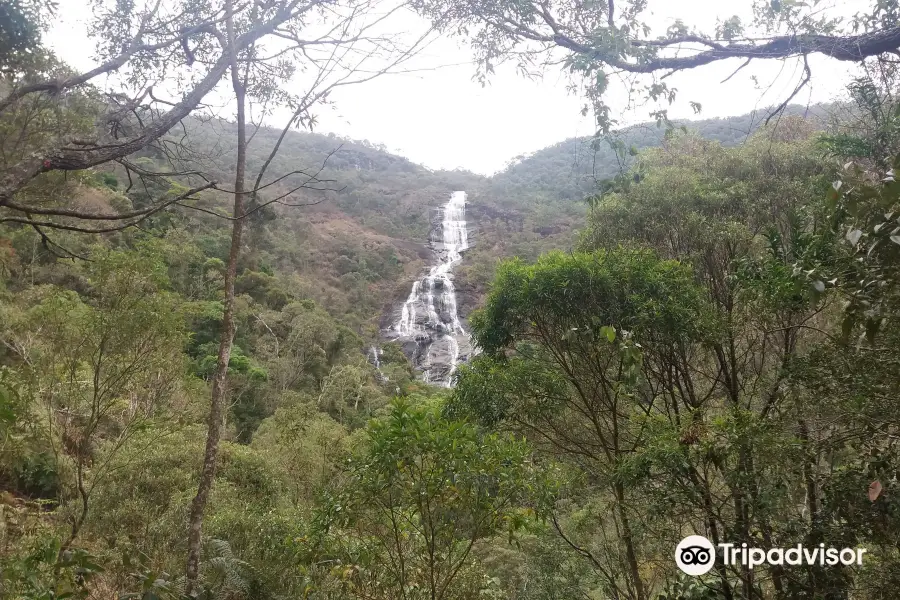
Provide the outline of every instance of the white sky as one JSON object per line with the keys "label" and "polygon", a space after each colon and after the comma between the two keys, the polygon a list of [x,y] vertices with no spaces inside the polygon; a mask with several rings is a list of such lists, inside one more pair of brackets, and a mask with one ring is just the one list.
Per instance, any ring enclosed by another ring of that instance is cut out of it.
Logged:
{"label": "white sky", "polygon": [[[469,50],[453,39],[441,39],[405,66],[415,72],[387,76],[359,85],[342,88],[332,97],[336,107],[318,110],[318,130],[383,144],[390,150],[431,168],[463,168],[485,174],[496,172],[515,156],[535,151],[569,137],[593,134],[592,117],[581,117],[582,98],[566,92],[567,78],[553,70],[536,82],[517,75],[511,65],[501,67],[484,88],[472,79],[475,70]],[[721,84],[742,62],[731,60],[671,76],[666,82],[678,89],[678,101],[668,109],[671,117],[682,118],[693,116],[688,101],[695,100],[704,106],[700,118],[732,116],[776,104],[788,96],[802,75],[800,62],[755,61],[728,82]],[[663,31],[676,17],[705,31],[712,31],[717,19],[746,11],[750,0],[650,0],[650,21],[656,31]],[[60,0],[60,19],[46,39],[63,58],[79,69],[90,68],[93,44],[86,38],[84,19],[90,16],[83,0]],[[841,94],[851,66],[815,56],[809,58],[813,73],[812,84],[795,98],[796,103],[827,101]],[[646,121],[653,106],[626,110],[624,89],[614,81],[610,86],[609,99],[615,119],[624,124]],[[841,4],[841,13],[851,14],[870,5],[867,0],[850,0]],[[406,16],[401,28],[408,32],[424,25],[418,18]],[[750,75],[757,75],[759,87],[751,81]]]}

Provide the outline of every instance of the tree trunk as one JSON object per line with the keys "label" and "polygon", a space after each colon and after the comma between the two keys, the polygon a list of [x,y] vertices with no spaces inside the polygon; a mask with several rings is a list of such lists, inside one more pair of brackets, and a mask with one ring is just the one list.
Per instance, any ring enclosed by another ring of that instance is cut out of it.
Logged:
{"label": "tree trunk", "polygon": [[189,521],[188,550],[185,593],[190,596],[193,592],[199,571],[203,518],[209,495],[215,477],[218,449],[223,421],[228,369],[235,331],[234,310],[234,287],[243,231],[244,193],[246,156],[245,90],[240,78],[234,41],[233,14],[233,3],[229,0],[226,4],[226,25],[231,64],[231,77],[237,105],[237,161],[235,173],[232,239],[224,284],[225,292],[223,322],[216,368],[212,384],[211,405],[208,421],[208,430],[203,464],[197,493],[192,503]]}
{"label": "tree trunk", "polygon": [[77,516],[73,518],[69,536],[61,545],[57,555],[57,563],[54,570],[57,576],[60,568],[60,563],[65,552],[69,550],[74,542],[77,538],[88,514],[89,502],[89,495],[84,485],[84,477],[83,456],[79,455],[77,458],[78,462],[76,470],[76,477],[78,493],[82,504],[81,509]]}
{"label": "tree trunk", "polygon": [[617,507],[622,528],[622,537],[625,548],[629,571],[630,578],[632,582],[636,600],[645,600],[646,597],[640,572],[634,545],[634,540],[629,518],[628,518],[624,503],[625,499],[624,488],[619,482],[614,485],[615,490]]}
{"label": "tree trunk", "polygon": [[[817,488],[815,473],[815,458],[810,447],[810,441],[809,428],[805,420],[799,419],[799,439],[802,445],[803,453],[803,474],[806,491],[806,500],[809,517],[808,547],[815,547],[823,538],[820,523]],[[818,587],[818,576],[820,572],[815,566],[811,566],[806,584],[807,592],[811,597],[816,597],[816,591]]]}

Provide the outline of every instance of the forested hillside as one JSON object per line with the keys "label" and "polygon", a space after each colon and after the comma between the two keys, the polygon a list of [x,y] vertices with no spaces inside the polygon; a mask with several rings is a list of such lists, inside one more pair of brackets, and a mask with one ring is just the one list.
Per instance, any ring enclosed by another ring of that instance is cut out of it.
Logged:
{"label": "forested hillside", "polygon": [[[381,0],[148,2],[95,1],[89,34],[97,44],[94,68],[78,73],[45,43],[57,4],[34,0],[0,2],[0,598],[22,600],[888,600],[900,585],[900,213],[899,5],[881,0],[849,20],[801,2],[749,3],[753,22],[730,17],[706,34],[679,21],[658,37],[644,20],[644,0],[605,2],[423,0],[400,6],[428,27],[425,38],[409,41],[409,25]],[[596,140],[569,140],[524,158],[489,179],[466,171],[432,171],[370,143],[313,133],[316,112],[338,89],[402,70],[433,36],[457,36],[473,50],[480,76],[489,77],[497,60],[559,59],[584,86],[599,132]],[[760,115],[615,129],[604,95],[613,73],[649,77],[627,91],[645,102],[674,99],[668,76],[734,57],[748,62],[795,60],[801,78],[767,126]],[[837,104],[808,110],[788,105],[813,78],[810,53],[859,67]],[[446,388],[425,383],[403,352],[435,341],[447,342]],[[386,342],[384,334],[414,283],[421,311],[406,311],[412,335]]]}
{"label": "forested hillside", "polygon": [[[376,341],[379,320],[408,290],[409,282],[421,271],[430,254],[425,245],[438,207],[454,189],[477,189],[484,179],[472,173],[431,171],[368,143],[301,131],[289,131],[269,169],[280,174],[301,171],[278,182],[272,190],[282,195],[314,175],[310,188],[293,192],[293,206],[278,206],[260,216],[250,234],[255,236],[245,260],[290,278],[295,296],[315,300],[336,318],[370,341]],[[234,147],[222,144],[233,137],[234,124],[218,121],[196,121],[189,131],[192,150],[210,162],[210,176],[225,178],[234,159]],[[258,168],[266,160],[265,152],[281,133],[271,128],[260,128],[249,150],[248,169]],[[207,232],[212,228],[228,234],[220,219],[204,218],[198,226]],[[221,237],[214,256],[225,261],[228,252],[227,237]],[[196,213],[184,217],[196,220]]]}
{"label": "forested hillside", "polygon": [[[284,276],[288,295],[312,299],[366,340],[373,342],[397,303],[408,293],[409,283],[431,256],[425,245],[438,208],[451,190],[466,190],[469,195],[469,216],[474,245],[457,274],[465,312],[474,308],[485,293],[499,258],[517,256],[530,260],[549,249],[571,247],[588,207],[584,199],[594,191],[598,180],[611,177],[635,160],[632,155],[620,166],[606,140],[572,139],[532,154],[490,178],[460,171],[432,171],[369,143],[301,131],[289,131],[271,168],[282,174],[298,169],[316,177],[315,187],[295,193],[297,203],[309,206],[279,206],[258,216],[251,231],[254,238],[244,259],[248,277],[259,272]],[[203,118],[186,124],[191,159],[206,166],[208,177],[225,179],[234,160],[234,123]],[[212,215],[181,207],[166,215],[167,225],[177,222],[194,234],[206,257],[227,260],[228,244],[226,223]],[[731,118],[693,121],[677,124],[703,137],[734,145],[762,120],[744,115]],[[129,184],[122,168],[97,173],[104,185],[83,186],[78,194],[112,205]],[[627,129],[614,137],[641,149],[662,144],[667,127],[649,123]],[[247,160],[252,169],[266,160],[265,151],[280,133],[272,128],[259,128]],[[306,176],[297,174],[272,187],[282,194],[302,182]],[[225,206],[211,193],[205,201],[221,214]],[[161,167],[159,157],[143,156],[143,164]],[[134,199],[137,190],[132,189],[126,195]],[[789,112],[802,112],[800,107],[790,107]]]}
{"label": "forested hillside", "polygon": [[[472,208],[473,224],[480,241],[467,255],[466,263],[458,270],[461,283],[472,290],[477,300],[466,304],[467,309],[483,296],[494,274],[497,258],[517,256],[531,261],[548,249],[567,249],[573,246],[588,210],[586,199],[596,194],[601,183],[631,170],[637,162],[638,152],[662,145],[669,134],[688,131],[704,139],[715,141],[727,147],[745,142],[754,131],[763,125],[771,110],[761,109],[758,113],[722,118],[664,122],[649,122],[618,130],[599,138],[571,138],[517,159],[504,170],[481,183]],[[819,128],[826,129],[832,125],[842,107],[835,105],[819,105],[808,107],[788,105],[779,118],[802,116]]]}
{"label": "forested hillside", "polygon": [[[660,145],[669,130],[685,128],[696,133],[702,138],[716,141],[725,146],[732,146],[742,143],[766,121],[772,110],[769,106],[755,113],[723,118],[643,123],[615,131],[605,137],[596,139],[590,137],[570,138],[526,156],[519,157],[502,172],[491,178],[490,190],[502,202],[542,204],[548,200],[579,201],[596,189],[597,183],[629,169],[634,160],[630,152]],[[801,116],[826,125],[834,107],[823,105],[810,106],[788,105],[781,116]]]}
{"label": "forested hillside", "polygon": [[[572,248],[588,207],[586,199],[595,193],[599,182],[631,169],[636,155],[619,156],[610,143],[639,151],[662,144],[667,133],[686,130],[729,147],[741,143],[762,125],[768,113],[668,123],[646,123],[624,129],[601,139],[571,138],[522,158],[491,178],[461,171],[432,171],[369,143],[301,131],[289,132],[271,168],[283,173],[299,168],[317,175],[322,192],[304,190],[302,198],[312,206],[278,208],[278,219],[261,226],[264,236],[252,249],[255,259],[284,273],[298,273],[305,294],[324,305],[330,313],[374,340],[376,323],[386,324],[394,306],[408,293],[409,283],[430,257],[425,245],[437,210],[451,190],[465,190],[469,195],[468,213],[474,244],[457,273],[465,312],[475,307],[486,291],[499,258],[517,256],[531,261],[546,250]],[[234,159],[234,148],[223,144],[234,125],[219,121],[199,121],[190,128],[191,148],[211,165],[210,173],[223,178]],[[828,106],[804,107],[790,105],[781,118],[800,114],[825,129],[834,113]],[[270,128],[260,128],[254,148],[265,149],[280,133]],[[266,155],[250,153],[248,165],[258,166]],[[288,178],[277,189],[288,189],[298,178]],[[217,256],[224,260],[227,248],[222,239]]]}

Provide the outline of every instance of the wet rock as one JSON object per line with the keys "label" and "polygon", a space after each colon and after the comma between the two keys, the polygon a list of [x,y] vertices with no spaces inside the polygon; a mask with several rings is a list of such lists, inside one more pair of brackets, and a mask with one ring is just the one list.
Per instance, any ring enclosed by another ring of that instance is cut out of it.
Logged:
{"label": "wet rock", "polygon": [[407,339],[400,340],[401,348],[404,354],[415,364],[421,347],[419,343],[414,339],[410,338],[405,338]]}
{"label": "wet rock", "polygon": [[427,364],[425,364],[427,377],[428,381],[436,383],[443,382],[448,379],[454,359],[453,349],[455,340],[450,336],[445,335],[433,341],[428,350]]}

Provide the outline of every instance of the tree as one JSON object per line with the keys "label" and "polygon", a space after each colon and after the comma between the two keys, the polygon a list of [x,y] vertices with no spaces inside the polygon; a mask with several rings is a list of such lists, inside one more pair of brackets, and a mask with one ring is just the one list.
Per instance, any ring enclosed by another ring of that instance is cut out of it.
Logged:
{"label": "tree", "polygon": [[472,320],[472,330],[484,354],[460,375],[453,411],[476,415],[487,424],[508,423],[550,454],[586,473],[590,484],[605,489],[608,499],[594,516],[608,535],[621,538],[609,544],[600,558],[583,551],[605,575],[606,593],[641,600],[651,597],[642,572],[644,538],[634,527],[643,518],[636,512],[621,471],[638,448],[647,443],[643,420],[662,408],[662,390],[639,377],[643,368],[650,370],[651,358],[675,358],[703,339],[705,334],[697,316],[704,313],[702,298],[688,270],[673,262],[660,261],[648,251],[615,251],[592,254],[547,254],[533,266],[514,261],[502,265],[484,310]]}
{"label": "tree", "polygon": [[349,433],[344,427],[326,415],[318,412],[311,405],[299,405],[280,407],[271,417],[266,420],[253,438],[252,447],[270,457],[271,462],[284,472],[284,479],[290,482],[294,502],[302,506],[314,506],[318,493],[327,488],[330,482],[341,475],[351,448]]}
{"label": "tree", "polygon": [[[609,247],[625,241],[651,247],[666,257],[690,263],[722,328],[708,343],[711,355],[696,354],[688,363],[698,376],[674,377],[679,394],[721,403],[735,430],[726,448],[731,460],[713,463],[729,483],[730,516],[706,514],[706,530],[713,536],[749,539],[753,522],[758,522],[766,546],[781,535],[778,516],[769,511],[779,493],[769,486],[778,478],[761,474],[774,465],[759,445],[782,448],[785,457],[793,431],[782,419],[794,414],[800,431],[810,425],[785,394],[790,364],[823,337],[821,314],[827,307],[825,274],[817,271],[800,272],[794,265],[809,260],[827,261],[834,240],[823,218],[821,202],[831,170],[817,155],[809,129],[802,122],[788,120],[777,128],[763,131],[743,147],[729,151],[689,138],[673,141],[669,152],[648,156],[638,184],[602,199],[591,216],[592,229],[584,241],[586,247]],[[707,507],[719,494],[706,476],[691,476],[687,488],[703,482],[698,491]],[[753,574],[742,572],[734,596],[750,597],[756,584]],[[808,453],[795,458],[808,475],[821,468]],[[775,568],[772,579],[776,594],[785,594],[786,577]],[[803,524],[812,540],[821,534],[817,516]],[[709,406],[691,416],[704,419],[700,431],[711,431]],[[817,483],[809,489],[808,506],[816,506],[821,489]],[[710,468],[702,460],[698,474]],[[781,475],[790,481],[790,468]],[[686,440],[696,436],[688,430]],[[815,574],[808,581],[815,587]]]}
{"label": "tree", "polygon": [[[48,228],[90,233],[106,233],[136,226],[156,214],[175,205],[219,215],[232,221],[231,243],[224,275],[223,321],[212,393],[208,440],[200,481],[190,517],[187,569],[188,594],[198,572],[203,512],[214,477],[232,342],[235,331],[234,286],[246,223],[271,205],[305,206],[316,202],[298,196],[308,189],[322,191],[329,186],[317,177],[321,170],[295,169],[265,182],[267,172],[292,126],[314,124],[312,109],[339,87],[366,81],[391,70],[409,58],[426,38],[428,32],[406,46],[381,31],[384,21],[403,8],[402,2],[380,12],[380,3],[366,0],[343,2],[328,0],[239,3],[226,0],[209,4],[184,3],[98,4],[96,30],[103,62],[87,73],[72,73],[52,57],[31,67],[7,74],[7,90],[0,103],[0,122],[9,141],[0,189],[0,222],[30,226],[40,234],[46,246],[60,246],[45,233]],[[187,131],[185,121],[225,79],[229,82],[236,109],[234,186],[228,190],[193,164],[191,148],[168,134],[179,124]],[[84,210],[59,203],[68,182],[61,174],[114,165],[123,171],[131,184],[163,181],[161,197],[143,198],[139,207],[122,210]],[[247,185],[247,153],[255,124],[247,114],[255,106],[258,120],[269,116],[278,104],[286,105],[292,113],[263,163],[257,169],[252,187]],[[212,189],[234,198],[230,217],[188,202],[199,192]],[[113,75],[123,92],[102,93],[92,85],[99,77]],[[304,92],[287,92],[298,65],[302,65]],[[159,86],[158,80],[174,75],[185,85]],[[176,98],[171,101],[156,95],[160,86]]]}
{"label": "tree", "polygon": [[895,320],[898,309],[898,285],[900,281],[900,221],[896,221],[900,204],[900,191],[895,180],[895,170],[900,164],[900,106],[894,96],[897,74],[895,70],[883,70],[855,79],[848,87],[850,101],[834,132],[822,138],[821,143],[829,153],[841,159],[844,164],[826,195],[826,205],[832,231],[839,239],[835,259],[828,264],[802,264],[804,268],[819,268],[832,275],[846,301],[841,333],[846,339],[861,329],[871,343],[884,324]]}
{"label": "tree", "polygon": [[60,560],[78,538],[88,516],[92,494],[103,483],[117,454],[138,431],[167,410],[181,377],[180,348],[185,339],[177,301],[163,290],[166,283],[163,265],[150,254],[98,253],[87,269],[93,293],[88,303],[69,292],[54,290],[30,299],[35,304],[18,309],[6,308],[7,321],[0,338],[22,364],[29,397],[28,419],[35,423],[43,442],[52,450],[57,474],[72,472],[79,506],[74,510],[61,498],[70,530],[57,551]]}
{"label": "tree", "polygon": [[[232,66],[232,53],[245,66],[256,65],[242,73],[253,100],[258,101],[256,119],[268,117],[279,103],[293,111],[276,150],[291,126],[314,124],[313,107],[327,100],[332,89],[369,80],[401,64],[417,50],[429,32],[405,45],[382,32],[385,21],[404,7],[400,3],[378,14],[375,0],[340,2],[335,0],[258,2],[236,4],[230,18],[239,25],[231,41],[221,29],[230,15],[227,2],[220,0],[211,4],[142,2],[134,5],[100,2],[93,32],[99,43],[100,64],[86,73],[75,73],[40,47],[41,60],[5,74],[0,102],[0,127],[5,132],[0,191],[0,222],[17,223],[39,228],[103,233],[135,226],[163,210],[183,203],[201,191],[215,188],[233,195],[190,161],[197,157],[183,137],[171,134],[176,126],[186,132],[191,124],[184,120],[206,105],[209,95],[220,92]],[[99,167],[120,169],[131,186],[156,179],[181,181],[185,185],[133,209],[88,211],[70,206],[48,191],[63,184],[65,175]],[[278,203],[304,187],[318,187],[314,171],[299,169],[290,174],[299,182],[266,202]],[[296,79],[297,65],[307,65],[301,94],[289,94],[277,85]],[[289,177],[285,174],[269,182],[262,181],[272,157],[259,172],[253,191],[269,190]],[[95,83],[108,75],[117,84],[113,92],[101,92]],[[136,153],[155,158],[163,164],[141,164]],[[161,79],[175,83],[160,86]]]}
{"label": "tree", "polygon": [[[881,544],[882,532],[894,531],[893,500],[881,497],[883,487],[896,485],[884,472],[895,465],[896,411],[887,407],[881,389],[896,377],[896,364],[884,347],[897,333],[892,324],[879,345],[859,347],[842,343],[840,298],[847,245],[824,199],[835,171],[804,124],[786,120],[776,129],[765,129],[741,148],[728,149],[690,136],[670,138],[663,149],[641,156],[629,182],[596,198],[580,253],[547,255],[531,266],[518,261],[502,266],[484,310],[472,319],[473,332],[484,353],[462,372],[451,407],[457,414],[478,416],[486,425],[526,433],[542,453],[582,473],[554,514],[557,534],[596,570],[608,593],[626,597],[692,597],[671,569],[670,550],[688,532],[700,532],[716,543],[727,540],[765,548],[832,543],[878,547],[870,568],[888,578],[898,562],[896,551]],[[719,564],[702,582],[704,593],[723,598],[789,598],[851,593],[879,595],[866,570],[770,567],[763,571]],[[844,195],[830,194],[832,203],[882,198],[857,182]],[[870,254],[873,263],[891,259],[877,247]],[[858,529],[869,518],[879,521],[879,531]],[[877,481],[879,494],[863,495]],[[873,205],[861,215],[878,214]]]}
{"label": "tree", "polygon": [[11,0],[0,7],[0,63],[6,72],[21,67],[40,46],[42,30],[46,23],[47,12],[52,12],[53,4],[42,0]]}
{"label": "tree", "polygon": [[[29,193],[57,179],[59,173],[85,170],[119,160],[130,174],[155,175],[127,161],[128,156],[155,144],[193,111],[220,82],[230,64],[222,46],[203,62],[206,71],[191,78],[180,99],[171,102],[153,95],[154,79],[194,63],[191,41],[211,50],[217,35],[216,25],[223,20],[224,9],[217,5],[204,14],[197,5],[182,4],[169,11],[160,4],[131,7],[117,14],[115,6],[101,5],[99,11],[103,36],[100,52],[105,61],[86,73],[74,74],[45,52],[46,59],[32,68],[5,74],[6,95],[0,101],[0,117],[7,132],[16,131],[16,139],[29,141],[5,160],[0,196],[3,222],[99,232],[127,227],[212,185],[202,184],[174,198],[158,199],[143,209],[107,213],[87,212],[29,197]],[[267,18],[234,42],[238,50],[246,49],[304,10],[298,2],[285,2],[270,12]],[[92,86],[99,77],[116,74],[126,81],[130,79],[140,91],[132,96],[116,93],[102,94]],[[59,131],[52,114],[76,120],[84,116],[85,108],[89,121]],[[114,222],[114,226],[88,227],[88,222]],[[162,73],[151,68],[156,64],[166,65]],[[156,147],[165,155],[165,142]],[[82,224],[69,224],[68,219],[86,222]]]}
{"label": "tree", "polygon": [[753,2],[751,23],[736,15],[718,23],[714,31],[698,31],[679,19],[661,36],[647,24],[648,2],[641,0],[582,2],[530,0],[523,2],[420,0],[415,4],[424,15],[449,19],[449,23],[470,40],[480,65],[479,74],[483,77],[491,72],[494,64],[513,57],[524,69],[554,48],[565,52],[565,66],[587,80],[587,96],[594,106],[598,127],[606,134],[613,123],[602,98],[611,77],[650,74],[653,81],[641,89],[651,100],[671,100],[677,91],[665,82],[666,75],[734,58],[744,59],[735,72],[753,60],[799,59],[802,69],[801,79],[779,109],[783,109],[811,79],[812,73],[807,56],[819,53],[837,60],[857,62],[894,53],[900,46],[900,30],[895,21],[900,8],[895,0],[880,1],[848,20],[822,10],[817,4],[791,1]]}
{"label": "tree", "polygon": [[[270,204],[279,203],[291,206],[304,206],[310,203],[285,201],[304,188],[320,189],[318,172],[310,174],[301,169],[278,177],[271,183],[263,185],[264,178],[288,131],[296,123],[311,123],[310,109],[336,88],[369,80],[388,71],[410,57],[426,37],[427,33],[384,63],[370,70],[366,65],[372,54],[358,56],[360,40],[368,40],[369,31],[397,9],[393,9],[369,22],[359,16],[372,9],[372,4],[351,2],[345,7],[336,4],[334,23],[326,21],[329,32],[318,42],[334,47],[324,59],[310,59],[306,47],[310,43],[300,37],[306,23],[298,16],[285,20],[281,29],[273,28],[273,32],[290,43],[279,55],[292,51],[298,60],[307,59],[316,69],[316,76],[308,90],[300,97],[285,96],[277,87],[269,87],[264,82],[273,76],[270,60],[263,55],[267,50],[255,46],[243,55],[238,43],[241,38],[236,31],[233,1],[226,0],[224,8],[225,36],[218,38],[227,52],[231,82],[237,108],[236,135],[236,165],[234,179],[231,242],[224,279],[224,312],[216,369],[212,379],[212,396],[204,461],[189,520],[189,537],[187,567],[187,593],[191,594],[199,567],[203,514],[215,475],[217,450],[221,432],[228,369],[235,330],[235,282],[245,225],[249,216]],[[248,135],[247,103],[254,98],[265,108],[271,102],[288,99],[294,111],[265,161],[259,168],[252,189],[246,189],[247,149],[253,135]],[[301,182],[286,192],[261,202],[259,191],[297,174]],[[396,49],[384,39],[373,36],[371,52],[377,55],[386,47]],[[250,17],[250,30],[265,20],[253,8]],[[284,70],[286,63],[276,63]]]}
{"label": "tree", "polygon": [[394,598],[442,600],[460,597],[459,583],[471,562],[473,548],[478,540],[506,530],[511,533],[525,521],[524,505],[530,495],[537,492],[538,481],[532,479],[527,446],[521,441],[495,434],[482,435],[472,424],[441,418],[439,406],[414,406],[397,399],[386,419],[369,424],[367,445],[350,466],[349,477],[337,494],[322,506],[318,518],[326,549],[340,564],[334,571],[345,593],[361,598]]}

